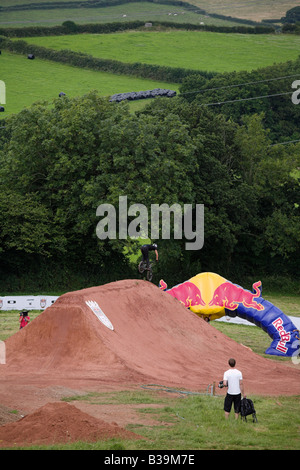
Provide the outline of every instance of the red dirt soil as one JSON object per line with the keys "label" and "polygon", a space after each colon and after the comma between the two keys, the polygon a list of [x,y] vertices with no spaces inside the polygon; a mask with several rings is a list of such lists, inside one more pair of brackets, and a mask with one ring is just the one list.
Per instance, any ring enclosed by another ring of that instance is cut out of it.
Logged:
{"label": "red dirt soil", "polygon": [[[246,394],[279,395],[294,395],[300,392],[300,367],[263,358],[242,345],[230,339],[183,306],[180,302],[149,282],[137,280],[123,280],[62,295],[56,302],[22,330],[6,340],[6,365],[0,365],[0,404],[30,413],[49,402],[57,401],[62,395],[81,393],[85,391],[105,391],[135,389],[144,384],[154,383],[194,391],[205,391],[207,386],[222,379],[224,370],[228,369],[228,359],[233,356],[237,361],[237,366],[243,373]],[[113,331],[102,324],[85,302],[96,301],[115,328]]]}
{"label": "red dirt soil", "polygon": [[111,438],[134,439],[140,438],[136,434],[121,428],[115,423],[109,424],[88,414],[81,411],[74,406],[63,402],[49,403],[15,423],[10,423],[0,427],[0,447],[40,445],[49,445],[57,443],[61,444],[82,441],[92,442],[104,440]]}

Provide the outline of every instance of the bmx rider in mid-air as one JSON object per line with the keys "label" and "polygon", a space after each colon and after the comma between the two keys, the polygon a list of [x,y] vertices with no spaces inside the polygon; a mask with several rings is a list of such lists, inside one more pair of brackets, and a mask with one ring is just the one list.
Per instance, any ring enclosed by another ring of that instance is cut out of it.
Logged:
{"label": "bmx rider in mid-air", "polygon": [[156,257],[156,261],[158,261],[158,249],[157,244],[153,243],[155,244],[146,244],[141,247],[142,257],[143,255],[143,259],[142,261],[146,263],[147,267],[149,267],[149,251],[155,251]]}

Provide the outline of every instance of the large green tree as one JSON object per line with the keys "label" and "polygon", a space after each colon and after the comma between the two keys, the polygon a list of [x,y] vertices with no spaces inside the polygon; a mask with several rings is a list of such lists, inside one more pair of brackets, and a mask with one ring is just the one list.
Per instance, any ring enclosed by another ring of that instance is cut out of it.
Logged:
{"label": "large green tree", "polygon": [[202,107],[208,107],[212,112],[229,117],[237,123],[242,124],[245,115],[264,114],[264,127],[270,131],[269,137],[273,143],[300,139],[299,125],[300,113],[300,107],[292,103],[292,94],[295,89],[291,87],[293,83],[298,78],[300,58],[249,72],[244,71],[219,74],[210,80],[205,80],[196,76],[190,76],[183,80],[180,88],[181,96],[189,102],[197,101]]}
{"label": "large green tree", "polygon": [[292,8],[287,11],[285,17],[282,18],[282,22],[284,23],[288,23],[293,24],[299,22],[300,22],[300,6],[297,6]]}
{"label": "large green tree", "polygon": [[[12,250],[11,259],[18,253],[19,261],[30,253],[31,260],[48,256],[48,260],[73,270],[98,271],[101,279],[114,279],[122,273],[131,274],[122,251],[127,240],[98,240],[96,236],[96,210],[99,204],[112,203],[118,210],[118,198],[122,195],[128,196],[128,204],[135,202],[143,203],[150,207],[151,203],[177,201],[178,183],[180,179],[180,201],[191,200],[192,189],[190,177],[196,163],[193,153],[193,145],[185,125],[180,122],[178,116],[170,114],[164,118],[162,122],[151,116],[138,117],[130,113],[127,105],[112,104],[94,94],[70,100],[66,97],[56,100],[53,105],[37,104],[6,121],[6,140],[1,151],[1,191],[5,200],[8,190],[12,192],[10,198],[14,203],[14,207],[8,201],[2,212],[7,223],[1,232],[3,257],[7,256],[7,249]],[[27,226],[25,236],[20,236],[24,231],[25,218]]]}
{"label": "large green tree", "polygon": [[99,218],[95,213],[100,204],[110,204],[115,208],[118,226],[120,196],[127,196],[128,206],[135,203],[144,204],[148,210],[150,224],[151,204],[190,204],[195,208],[197,204],[205,204],[204,249],[192,251],[186,250],[184,238],[164,240],[159,236],[160,259],[157,275],[165,278],[170,284],[181,281],[201,271],[212,271],[237,278],[259,272],[292,275],[297,277],[299,260],[299,146],[272,145],[263,114],[252,113],[237,122],[225,114],[217,113],[197,100],[190,102],[182,98],[152,100],[141,112],[132,113],[127,103],[117,104],[91,93],[85,96],[72,99],[65,97],[55,100],[52,104],[39,103],[7,119],[1,139],[0,158],[0,277],[2,284],[15,290],[30,286],[68,289],[138,275],[126,252],[138,254],[138,241],[120,238],[101,240],[97,238],[96,229]]}

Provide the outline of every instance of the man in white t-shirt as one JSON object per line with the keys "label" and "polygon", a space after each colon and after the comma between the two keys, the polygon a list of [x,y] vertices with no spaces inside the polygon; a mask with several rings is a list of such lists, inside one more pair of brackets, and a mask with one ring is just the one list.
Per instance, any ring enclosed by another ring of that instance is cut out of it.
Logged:
{"label": "man in white t-shirt", "polygon": [[223,382],[224,386],[228,387],[228,391],[225,398],[224,403],[225,418],[228,419],[232,406],[234,403],[235,418],[238,419],[240,410],[241,400],[241,395],[245,396],[244,394],[243,379],[241,371],[235,368],[236,363],[235,359],[231,358],[228,362],[230,367],[224,374],[223,378]]}

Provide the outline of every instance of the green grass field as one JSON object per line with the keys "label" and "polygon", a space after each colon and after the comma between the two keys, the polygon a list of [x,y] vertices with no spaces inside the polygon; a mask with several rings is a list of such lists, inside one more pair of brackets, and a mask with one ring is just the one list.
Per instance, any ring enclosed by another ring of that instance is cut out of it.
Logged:
{"label": "green grass field", "polygon": [[127,405],[135,403],[139,405],[138,413],[145,415],[157,421],[157,425],[148,426],[131,424],[128,429],[142,436],[144,440],[134,441],[118,441],[98,442],[94,444],[77,444],[65,446],[54,446],[58,449],[75,449],[142,450],[255,450],[295,450],[299,448],[300,402],[300,397],[252,397],[255,404],[258,422],[254,423],[248,419],[247,423],[239,420],[235,422],[232,415],[228,421],[224,421],[223,403],[224,393],[214,397],[202,395],[194,396],[148,391],[125,392],[100,394],[91,394],[87,396],[64,398],[72,404],[72,400],[77,399],[90,403],[96,407],[106,403]]}
{"label": "green grass field", "polygon": [[101,96],[109,96],[115,93],[133,91],[147,90],[157,88],[170,88],[178,91],[178,84],[173,84],[111,74],[73,67],[62,64],[39,59],[33,60],[28,60],[26,56],[10,53],[6,51],[2,51],[0,58],[0,80],[4,81],[6,85],[6,99],[5,112],[1,114],[0,118],[4,118],[10,114],[20,112],[23,108],[28,107],[34,102],[40,101],[44,101],[52,102],[53,99],[58,97],[60,92],[64,92],[71,97],[80,96],[92,90],[97,90]]}
{"label": "green grass field", "polygon": [[[79,442],[63,445],[41,446],[32,446],[28,450],[108,450],[105,455],[117,454],[118,450],[134,451],[139,450],[161,451],[168,450],[176,450],[183,454],[185,450],[299,450],[300,402],[300,396],[284,397],[273,397],[251,396],[255,405],[258,422],[254,424],[250,418],[246,423],[240,419],[235,421],[232,416],[225,422],[223,408],[224,393],[217,396],[199,395],[185,395],[173,393],[142,390],[138,391],[112,392],[108,393],[91,393],[81,396],[65,397],[61,400],[74,404],[74,400],[82,401],[96,408],[105,405],[116,405],[116,414],[119,406],[124,408],[128,406],[134,407],[138,414],[156,421],[155,425],[133,424],[128,425],[127,429],[141,436],[141,440],[130,440],[112,439],[93,443]],[[126,455],[134,455],[132,451]]]}
{"label": "green grass field", "polygon": [[[197,15],[190,13],[181,14],[186,11],[183,7],[176,7],[169,5],[152,4],[148,2],[144,2],[105,8],[106,9],[95,9],[91,14],[91,9],[83,7],[87,0],[82,0],[81,5],[80,12],[76,9],[55,9],[48,11],[47,15],[32,11],[33,15],[24,12],[14,13],[3,13],[1,21],[4,25],[8,23],[18,26],[35,23],[42,24],[55,24],[61,20],[71,19],[76,22],[115,21],[113,17],[122,18],[125,13],[130,19],[138,17],[147,21],[155,19],[159,21],[170,19],[166,16],[170,13],[178,13],[177,17],[171,17],[172,21],[179,21],[183,22],[196,23],[203,20],[209,24],[225,24],[229,25],[234,23],[210,17],[201,18]],[[236,18],[250,19],[256,21],[273,18],[280,18],[285,15],[286,11],[291,8],[300,4],[297,0],[269,0],[262,2],[255,0],[241,0],[234,2],[227,0],[190,0],[188,3],[204,9],[208,13],[215,14],[215,13]],[[5,7],[15,5],[56,2],[58,0],[1,0],[1,6]],[[60,0],[61,5],[69,0]],[[104,15],[108,18],[103,19]]]}
{"label": "green grass field", "polygon": [[26,38],[27,42],[58,50],[67,49],[90,54],[95,57],[118,60],[123,62],[132,63],[137,62],[198,70],[225,72],[245,70],[249,71],[289,60],[295,59],[299,56],[300,46],[300,37],[283,35],[252,35],[186,31],[151,32],[132,31],[123,33],[109,34],[88,34],[52,37]]}
{"label": "green grass field", "polygon": [[[223,34],[206,32],[187,32],[183,31],[147,32],[131,32],[111,34],[88,34],[52,37],[27,38],[27,42],[55,49],[69,49],[86,53],[98,57],[128,62],[138,62],[209,71],[226,72],[245,70],[250,70],[295,58],[299,55],[300,45],[300,36]],[[178,92],[179,85],[82,69],[37,58],[30,62],[27,57],[2,51],[0,58],[0,80],[4,80],[6,87],[6,101],[5,112],[1,114],[1,118],[19,111],[37,101],[52,101],[62,91],[71,97],[82,95],[92,90],[97,90],[100,96],[109,96],[116,93],[146,90],[156,88],[170,88]],[[138,102],[133,104],[133,109],[139,106]]]}
{"label": "green grass field", "polygon": [[[1,13],[0,23],[0,27],[12,27],[32,26],[37,24],[43,26],[49,26],[58,25],[67,20],[71,20],[78,24],[93,23],[106,23],[124,21],[170,21],[176,23],[183,23],[198,24],[201,22],[218,26],[235,26],[239,23],[232,21],[208,17],[197,14],[181,6],[154,4],[149,2],[131,3],[111,7],[99,8],[84,8],[84,2],[82,2],[82,7],[78,8],[39,10],[10,11]],[[1,0],[1,6],[9,6],[12,4],[17,4],[16,0],[6,4]],[[29,4],[34,2],[25,2]]]}

